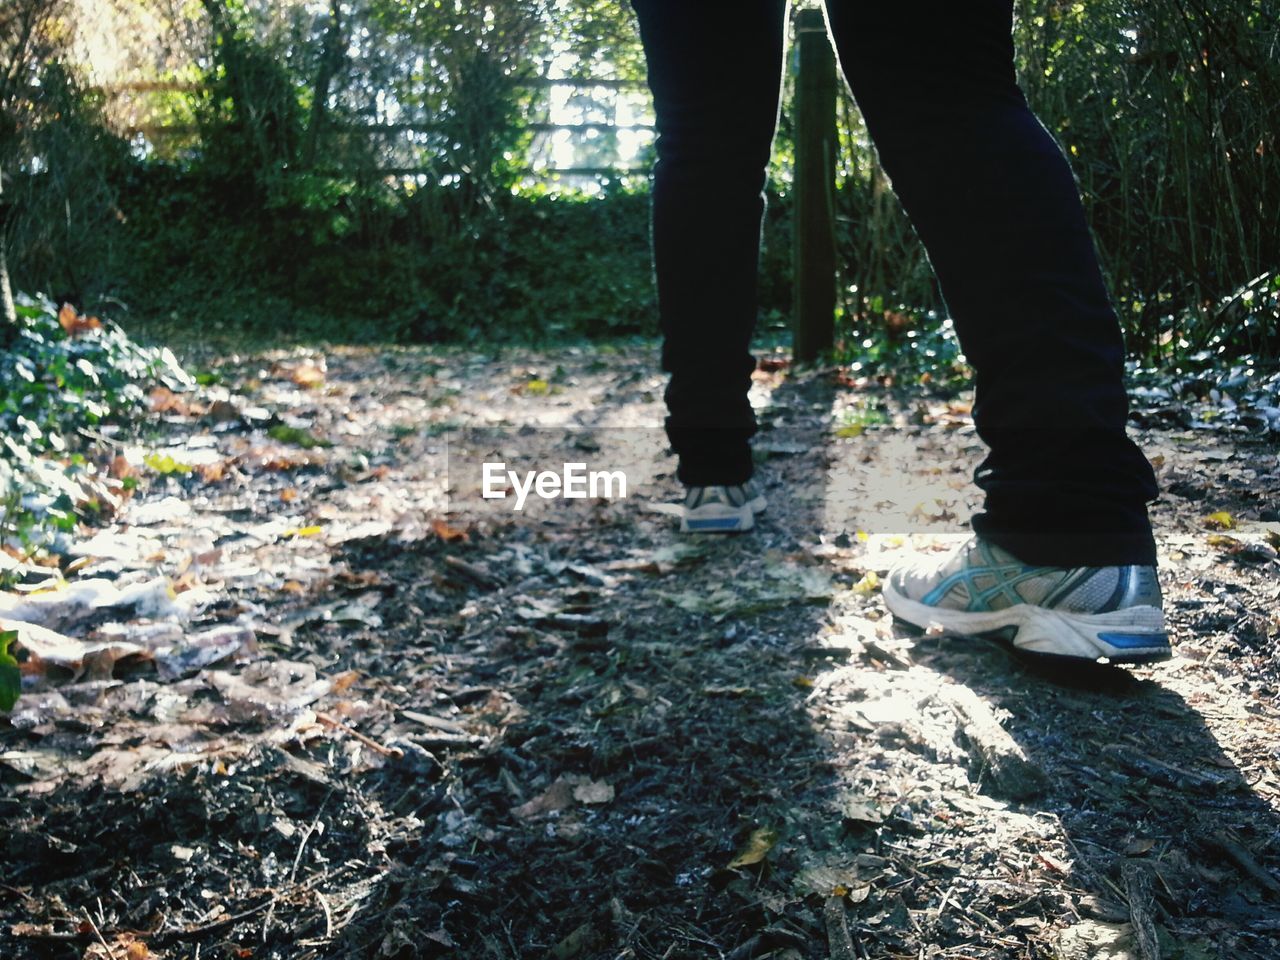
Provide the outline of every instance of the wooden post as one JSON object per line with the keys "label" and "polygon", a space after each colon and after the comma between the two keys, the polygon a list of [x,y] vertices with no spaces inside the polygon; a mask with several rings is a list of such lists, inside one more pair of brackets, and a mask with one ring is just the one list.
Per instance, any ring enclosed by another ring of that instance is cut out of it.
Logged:
{"label": "wooden post", "polygon": [[793,272],[794,284],[793,319],[793,353],[796,360],[806,362],[814,360],[834,345],[835,279],[834,178],[836,151],[836,76],[835,61],[821,9],[803,9],[796,16],[797,84],[794,202]]}

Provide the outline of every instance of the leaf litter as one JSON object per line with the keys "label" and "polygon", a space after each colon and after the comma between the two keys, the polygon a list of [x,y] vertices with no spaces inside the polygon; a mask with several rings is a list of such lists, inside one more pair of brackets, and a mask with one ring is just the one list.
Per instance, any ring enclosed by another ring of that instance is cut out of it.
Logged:
{"label": "leaf litter", "polygon": [[[676,537],[670,518],[629,501],[534,520],[467,508],[447,487],[448,440],[460,422],[485,422],[543,461],[627,453],[603,421],[657,433],[661,390],[646,349],[505,359],[451,349],[310,351],[226,361],[216,386],[152,395],[159,428],[149,447],[120,450],[111,471],[143,480],[96,532],[73,538],[56,568],[21,561],[19,589],[0,598],[0,618],[23,692],[0,728],[7,957],[357,956],[900,957],[1270,957],[1280,949],[1276,679],[1280,465],[1249,410],[1189,430],[1146,395],[1136,415],[1166,493],[1154,509],[1177,661],[1149,668],[1046,671],[990,645],[900,633],[879,605],[880,579],[901,550],[945,548],[974,504],[966,479],[980,457],[963,397],[907,396],[827,370],[778,370],[755,385],[770,509],[751,537],[709,541]],[[659,463],[649,502],[676,498],[676,483]]]}

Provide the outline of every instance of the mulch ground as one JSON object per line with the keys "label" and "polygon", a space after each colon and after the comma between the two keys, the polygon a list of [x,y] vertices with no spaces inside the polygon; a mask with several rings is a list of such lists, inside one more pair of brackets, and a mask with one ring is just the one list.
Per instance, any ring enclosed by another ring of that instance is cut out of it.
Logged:
{"label": "mulch ground", "polygon": [[[756,376],[760,472],[771,505],[752,534],[720,539],[681,537],[662,505],[678,495],[661,435],[661,385],[650,346],[482,356],[449,350],[303,352],[222,362],[223,384],[197,396],[155,395],[156,430],[116,466],[145,480],[103,527],[80,538],[71,586],[3,601],[0,620],[42,626],[23,636],[25,695],[0,726],[0,958],[32,958],[718,958],[1272,958],[1280,955],[1279,464],[1274,435],[1139,413],[1133,431],[1155,463],[1165,492],[1154,510],[1175,659],[1152,667],[1063,666],[1024,660],[996,643],[906,634],[886,615],[878,582],[902,549],[943,549],[958,538],[976,501],[969,479],[982,454],[962,398],[917,393],[770,360]],[[484,460],[522,471],[576,461],[628,473],[626,499],[540,502],[477,496]]]}

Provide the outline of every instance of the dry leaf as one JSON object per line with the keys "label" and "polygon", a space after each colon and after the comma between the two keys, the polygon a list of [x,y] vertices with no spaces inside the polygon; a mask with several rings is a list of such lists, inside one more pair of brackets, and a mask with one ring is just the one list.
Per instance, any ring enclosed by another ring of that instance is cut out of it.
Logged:
{"label": "dry leaf", "polygon": [[331,678],[331,690],[335,693],[340,693],[344,692],[352,686],[361,676],[359,672],[355,670],[348,670]]}
{"label": "dry leaf", "polygon": [[127,458],[122,455],[117,455],[112,460],[108,469],[108,475],[113,478],[118,480],[122,480],[138,477],[138,472],[132,465]]}
{"label": "dry leaf", "polygon": [[574,783],[566,777],[560,777],[545,792],[524,804],[513,809],[512,814],[521,819],[529,819],[547,813],[562,810],[572,805],[574,800]]}
{"label": "dry leaf", "polygon": [[232,422],[240,419],[241,415],[239,408],[229,400],[220,399],[213,401],[208,410],[208,416],[216,422]]}
{"label": "dry leaf", "polygon": [[215,463],[201,465],[196,467],[196,471],[204,483],[217,483],[222,481],[226,476],[226,466],[225,462],[219,462]]}
{"label": "dry leaf", "polygon": [[294,362],[280,362],[273,364],[270,375],[288,380],[297,386],[307,389],[311,389],[321,386],[325,381],[327,366],[324,356],[317,359],[304,359]]}
{"label": "dry leaf", "polygon": [[93,330],[100,330],[102,326],[101,321],[96,317],[79,315],[75,307],[66,302],[59,310],[58,319],[59,323],[68,335],[74,337]]}
{"label": "dry leaf", "polygon": [[190,413],[190,408],[185,399],[164,386],[156,386],[149,394],[149,408],[154,413],[175,413],[181,415],[186,415]]}
{"label": "dry leaf", "polygon": [[851,588],[855,594],[866,596],[874,592],[880,587],[880,581],[878,575],[873,571],[867,571],[861,579]]}
{"label": "dry leaf", "polygon": [[432,530],[440,539],[446,542],[460,541],[465,542],[470,540],[466,528],[450,526],[445,520],[436,517],[432,522]]}
{"label": "dry leaf", "polygon": [[778,842],[780,835],[777,830],[767,827],[762,827],[753,831],[744,847],[734,859],[728,864],[728,868],[732,869],[761,862]]}
{"label": "dry leaf", "polygon": [[1203,525],[1211,529],[1227,530],[1232,529],[1236,526],[1236,522],[1232,515],[1226,511],[1217,511],[1202,518]]}
{"label": "dry leaf", "polygon": [[583,804],[602,804],[610,802],[614,799],[615,791],[613,786],[603,781],[588,781],[573,787],[573,798]]}
{"label": "dry leaf", "polygon": [[870,801],[861,799],[850,799],[843,804],[842,812],[845,819],[858,823],[875,824],[883,823],[884,817],[875,804]]}
{"label": "dry leaf", "polygon": [[70,681],[111,679],[116,663],[127,659],[140,660],[151,657],[150,651],[134,643],[110,641],[98,642],[85,641],[66,636],[48,628],[27,622],[12,621],[5,624],[6,629],[12,629],[17,632],[16,646],[27,651],[28,659],[21,665],[24,673],[50,677],[65,673]]}
{"label": "dry leaf", "polygon": [[1224,551],[1230,554],[1236,554],[1246,549],[1247,545],[1242,541],[1234,537],[1224,534],[1216,533],[1208,535],[1207,540],[1208,545]]}

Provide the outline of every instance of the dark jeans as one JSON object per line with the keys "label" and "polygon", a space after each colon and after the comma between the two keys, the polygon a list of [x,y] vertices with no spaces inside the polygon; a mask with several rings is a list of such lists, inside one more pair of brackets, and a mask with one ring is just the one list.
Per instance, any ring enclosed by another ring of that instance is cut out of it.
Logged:
{"label": "dark jeans", "polygon": [[[1107,295],[1072,173],[1059,147],[1029,109],[1014,77],[1011,0],[827,0],[827,14],[842,68],[892,183],[928,252],[966,356],[976,371],[975,425],[990,452],[974,477],[985,493],[985,510],[972,518],[975,531],[1030,563],[1068,566],[1155,562],[1155,552],[1145,505],[1158,494],[1151,466],[1127,435],[1121,331]],[[763,188],[779,102],[786,14],[785,0],[631,0],[638,14],[659,130],[653,190],[653,240],[665,370],[670,373],[667,428],[684,484],[740,483],[752,474],[749,440],[756,426],[747,396],[754,359],[748,350],[755,320]]]}

